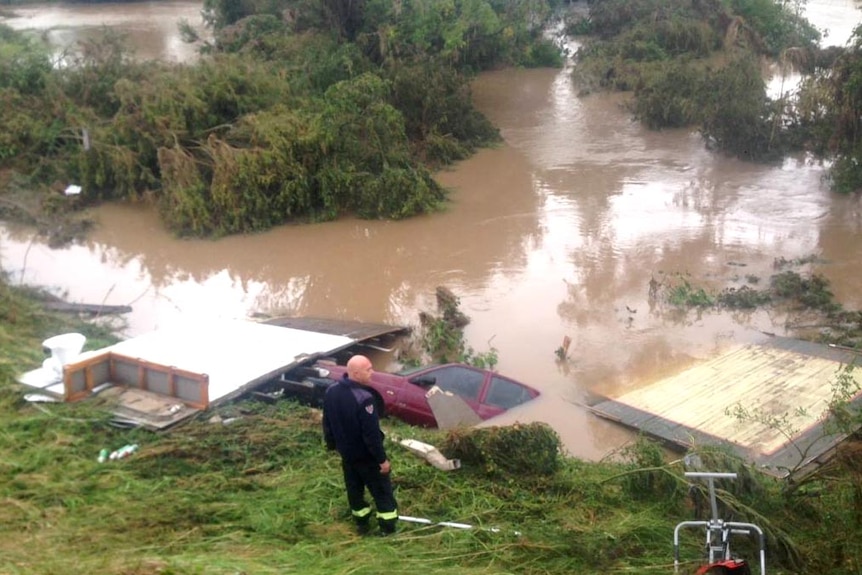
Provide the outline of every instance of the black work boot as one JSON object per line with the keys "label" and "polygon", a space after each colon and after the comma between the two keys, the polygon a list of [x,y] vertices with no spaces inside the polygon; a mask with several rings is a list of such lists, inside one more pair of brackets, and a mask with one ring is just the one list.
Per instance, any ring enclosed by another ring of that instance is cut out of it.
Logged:
{"label": "black work boot", "polygon": [[391,535],[396,532],[396,526],[397,520],[378,520],[379,533],[378,534],[383,537]]}
{"label": "black work boot", "polygon": [[358,534],[362,536],[367,535],[371,532],[371,527],[370,522],[368,518],[360,519],[355,520],[356,529]]}

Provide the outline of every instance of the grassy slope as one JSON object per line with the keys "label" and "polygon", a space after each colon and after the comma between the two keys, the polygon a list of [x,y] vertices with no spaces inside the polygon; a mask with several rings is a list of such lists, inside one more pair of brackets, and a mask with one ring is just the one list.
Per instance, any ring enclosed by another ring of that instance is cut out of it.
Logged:
{"label": "grassy slope", "polygon": [[[246,400],[219,408],[218,416],[240,418],[227,425],[208,422],[211,413],[167,433],[112,428],[93,400],[74,404],[33,405],[23,401],[12,377],[41,361],[40,340],[66,329],[85,329],[43,313],[24,295],[0,282],[0,535],[0,574],[107,574],[410,573],[475,575],[513,573],[672,573],[673,526],[692,517],[678,465],[661,465],[647,445],[634,453],[629,462],[592,464],[567,459],[557,473],[535,476],[528,467],[517,473],[505,472],[505,465],[482,465],[465,460],[464,468],[455,472],[438,471],[393,443],[392,437],[413,437],[440,446],[451,444],[444,433],[410,428],[393,421],[386,422],[401,514],[501,529],[460,530],[401,523],[400,533],[387,539],[354,536],[347,513],[337,457],[323,450],[317,411],[285,400],[273,405]],[[795,530],[803,546],[823,535],[811,527],[820,514],[783,519],[787,511],[772,485],[758,486],[757,502],[748,502],[783,527]],[[100,464],[95,460],[101,448],[115,449],[127,443],[139,443],[140,451],[128,459]],[[791,563],[775,544],[770,556],[770,574],[791,572],[775,562]],[[683,556],[697,559],[702,534],[692,531]],[[515,445],[497,463],[517,456]],[[661,468],[653,473],[642,469],[657,462]],[[760,524],[762,517],[736,516]],[[829,572],[816,566],[806,572]]]}

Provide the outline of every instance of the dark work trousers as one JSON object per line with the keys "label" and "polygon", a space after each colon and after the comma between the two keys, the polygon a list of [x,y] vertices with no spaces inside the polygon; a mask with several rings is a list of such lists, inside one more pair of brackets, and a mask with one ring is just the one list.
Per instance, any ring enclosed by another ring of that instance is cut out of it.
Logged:
{"label": "dark work trousers", "polygon": [[385,533],[394,532],[398,516],[397,509],[397,503],[394,497],[391,481],[389,475],[380,473],[379,465],[373,462],[348,462],[342,459],[342,467],[348,500],[353,518],[360,527],[367,526],[370,518],[371,509],[364,497],[364,491],[367,487],[375,503],[376,509],[376,516],[380,530]]}

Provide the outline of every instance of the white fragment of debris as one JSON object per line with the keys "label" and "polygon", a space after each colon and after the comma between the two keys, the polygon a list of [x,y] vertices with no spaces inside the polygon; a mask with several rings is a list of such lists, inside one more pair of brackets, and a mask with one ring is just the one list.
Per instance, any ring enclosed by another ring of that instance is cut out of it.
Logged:
{"label": "white fragment of debris", "polygon": [[402,439],[399,443],[407,449],[423,458],[439,470],[449,471],[461,468],[460,459],[448,459],[436,448],[432,445],[411,439]]}
{"label": "white fragment of debris", "polygon": [[72,184],[67,187],[63,193],[67,196],[76,195],[80,194],[82,190],[82,186]]}
{"label": "white fragment of debris", "polygon": [[[455,528],[468,530],[476,528],[472,525],[458,522],[445,521],[437,522],[436,523],[426,518],[399,515],[398,519],[401,521],[420,524]],[[484,528],[485,531],[489,531],[495,533],[501,533],[500,528]],[[522,533],[518,531],[514,531],[513,534],[518,536]]]}
{"label": "white fragment of debris", "polygon": [[217,424],[219,423],[223,425],[229,425],[243,418],[241,417],[235,417],[223,418],[217,414],[209,418],[208,422],[212,424]]}
{"label": "white fragment of debris", "polygon": [[461,427],[471,427],[478,424],[482,421],[478,414],[469,406],[463,398],[450,392],[443,390],[435,385],[425,395],[437,423],[437,427],[442,430],[446,430]]}
{"label": "white fragment of debris", "polygon": [[26,394],[24,397],[25,400],[32,403],[53,403],[60,401],[56,398],[39,394]]}

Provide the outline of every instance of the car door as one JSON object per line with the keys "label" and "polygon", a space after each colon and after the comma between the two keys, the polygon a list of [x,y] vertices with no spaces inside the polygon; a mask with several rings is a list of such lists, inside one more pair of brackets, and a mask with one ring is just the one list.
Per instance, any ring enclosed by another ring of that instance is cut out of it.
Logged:
{"label": "car door", "polygon": [[412,384],[407,376],[382,372],[374,372],[372,378],[371,385],[382,397],[386,405],[386,413],[414,425],[433,427],[436,423],[425,396],[428,388]]}

